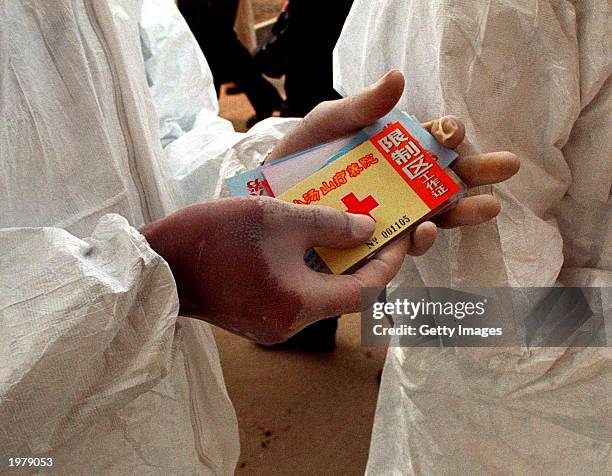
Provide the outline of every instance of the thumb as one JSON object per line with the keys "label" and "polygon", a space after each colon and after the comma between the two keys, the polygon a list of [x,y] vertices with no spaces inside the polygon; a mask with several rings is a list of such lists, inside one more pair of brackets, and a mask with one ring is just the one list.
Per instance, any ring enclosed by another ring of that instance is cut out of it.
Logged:
{"label": "thumb", "polygon": [[321,103],[306,116],[300,125],[288,133],[267,161],[272,161],[295,152],[309,148],[347,135],[371,124],[391,111],[401,97],[404,87],[404,77],[400,71],[394,70],[389,72],[373,85],[352,96],[335,101],[329,101]]}
{"label": "thumb", "polygon": [[362,244],[370,238],[374,232],[376,224],[374,220],[365,215],[352,214],[329,207],[323,206],[313,206],[295,205],[299,210],[294,216],[295,221],[292,225],[301,239],[301,243],[307,248],[318,246],[343,249],[351,248]]}

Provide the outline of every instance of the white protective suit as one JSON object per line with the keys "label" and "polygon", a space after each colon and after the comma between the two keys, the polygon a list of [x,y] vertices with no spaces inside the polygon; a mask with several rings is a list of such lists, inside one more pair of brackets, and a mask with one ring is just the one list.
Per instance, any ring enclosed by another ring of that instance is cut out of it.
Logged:
{"label": "white protective suit", "polygon": [[[612,42],[611,3],[607,0],[356,0],[335,51],[335,87],[344,94],[353,93],[393,67],[404,71],[407,87],[399,106],[425,120],[452,113],[464,119],[470,145],[463,152],[512,151],[521,158],[521,172],[506,184],[481,188],[477,193],[491,193],[501,201],[503,211],[495,221],[481,226],[443,232],[431,252],[405,265],[403,284],[433,286],[612,286],[612,204],[610,194],[612,171],[612,59],[609,46]],[[609,348],[426,349],[390,348],[383,374],[368,465],[368,474],[470,475],[545,474],[611,474],[612,408],[612,362]],[[508,309],[508,321],[514,318],[512,309]]]}
{"label": "white protective suit", "polygon": [[153,251],[135,228],[187,204],[218,197],[224,177],[258,164],[273,147],[291,122],[272,119],[255,127],[248,135],[235,133],[230,123],[217,117],[217,103],[209,69],[198,46],[172,0],[63,0],[44,1],[8,0],[0,2],[0,372],[0,456],[51,456],[60,474],[232,474],[240,451],[235,413],[226,391],[214,340],[207,323],[178,317],[177,289],[167,263]]}

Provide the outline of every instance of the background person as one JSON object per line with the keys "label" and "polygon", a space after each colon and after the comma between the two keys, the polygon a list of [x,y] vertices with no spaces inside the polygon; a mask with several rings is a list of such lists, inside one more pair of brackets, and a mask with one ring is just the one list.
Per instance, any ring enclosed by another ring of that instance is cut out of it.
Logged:
{"label": "background person", "polygon": [[290,0],[288,5],[287,46],[288,55],[285,82],[286,98],[282,105],[281,112],[282,117],[303,117],[321,102],[341,98],[333,87],[332,53],[352,4],[352,0]]}
{"label": "background person", "polygon": [[275,87],[264,78],[258,70],[250,53],[242,44],[235,33],[234,28],[239,0],[178,0],[178,6],[204,53],[213,75],[217,97],[223,83],[234,82],[239,89],[244,92],[255,111],[255,115],[247,120],[247,128],[251,127],[260,121],[271,116],[274,111],[280,110],[282,99]]}

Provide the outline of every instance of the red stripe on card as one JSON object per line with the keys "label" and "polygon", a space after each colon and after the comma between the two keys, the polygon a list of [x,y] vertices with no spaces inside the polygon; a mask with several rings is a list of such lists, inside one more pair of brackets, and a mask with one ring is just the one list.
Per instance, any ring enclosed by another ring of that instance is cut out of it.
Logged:
{"label": "red stripe on card", "polygon": [[[432,210],[444,203],[460,190],[459,186],[437,163],[428,152],[400,123],[396,122],[389,125],[377,135],[371,138],[372,143],[404,180],[427,205]],[[411,178],[404,169],[408,164],[422,156],[423,160],[418,162],[427,166],[432,165],[428,170],[415,178]],[[396,151],[400,151],[407,146],[414,150],[413,144],[418,149],[413,158],[400,166],[393,156]],[[381,142],[395,132],[401,134],[406,139],[399,141],[387,140],[387,147],[382,146]],[[448,190],[438,196],[435,195],[444,191],[444,187]],[[438,184],[435,179],[439,180]]]}

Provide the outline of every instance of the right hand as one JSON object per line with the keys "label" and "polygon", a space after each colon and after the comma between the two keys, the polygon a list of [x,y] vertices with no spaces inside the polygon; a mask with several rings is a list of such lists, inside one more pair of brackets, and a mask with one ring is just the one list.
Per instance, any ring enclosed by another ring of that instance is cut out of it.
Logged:
{"label": "right hand", "polygon": [[304,251],[313,247],[352,248],[367,241],[374,232],[375,222],[366,216],[346,213],[329,207],[295,205],[267,197],[226,199],[187,207],[163,219],[144,226],[141,231],[151,245],[169,264],[176,280],[181,306],[181,314],[202,319],[263,344],[274,344],[287,339],[311,323],[327,317],[359,311],[361,307],[361,287],[384,287],[399,271],[408,247],[408,240],[400,238],[378,251],[376,255],[354,274],[338,276],[315,272],[307,267],[304,261]]}
{"label": "right hand", "polygon": [[[266,159],[266,163],[270,163],[297,152],[352,134],[382,118],[396,106],[404,91],[405,84],[403,74],[398,71],[390,71],[375,84],[353,95],[340,100],[323,102],[315,108],[295,127],[283,137],[270,156]],[[500,202],[488,193],[461,198],[451,210],[435,218],[435,223],[428,221],[421,222],[409,233],[410,243],[408,254],[418,256],[428,251],[437,238],[437,226],[448,228],[478,225],[494,218],[500,211]],[[518,171],[520,164],[518,158],[509,152],[494,152],[468,157],[460,157],[453,163],[452,168],[469,187],[493,184],[509,179]],[[448,116],[422,124],[442,145],[453,149],[463,142],[465,135],[465,128],[460,119]]]}

